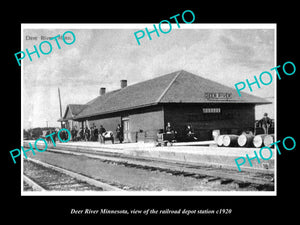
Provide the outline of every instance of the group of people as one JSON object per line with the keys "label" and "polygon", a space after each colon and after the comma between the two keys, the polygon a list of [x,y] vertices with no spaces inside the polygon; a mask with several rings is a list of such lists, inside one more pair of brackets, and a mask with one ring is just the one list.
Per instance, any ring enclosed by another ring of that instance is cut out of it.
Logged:
{"label": "group of people", "polygon": [[[76,126],[71,129],[72,141],[100,141],[100,143],[105,143],[105,140],[111,140],[114,144],[114,133],[111,131],[107,131],[101,124],[98,130],[94,123],[91,128],[86,127],[83,129],[77,129]],[[168,121],[164,131],[162,130],[158,133],[158,137],[162,137],[164,132],[164,138],[170,141],[176,141],[177,131],[173,127]],[[186,141],[194,141],[198,140],[191,125],[192,124],[187,124],[182,131],[182,135],[179,135]],[[264,129],[264,133],[268,134],[269,129],[273,121],[269,118],[267,113],[265,113],[263,118],[256,122]],[[116,137],[121,144],[124,140],[123,129],[119,123],[116,128]]]}
{"label": "group of people", "polygon": [[[72,141],[80,141],[84,140],[85,141],[100,141],[100,143],[105,143],[105,140],[111,140],[113,144],[114,142],[114,135],[112,131],[108,131],[102,126],[104,125],[100,125],[99,129],[93,124],[94,125],[90,128],[86,127],[83,129],[82,128],[78,129],[77,130],[77,126],[76,126],[71,129]],[[116,129],[116,138],[118,138],[120,143],[124,142],[123,141],[123,130],[120,124],[119,123]]]}
{"label": "group of people", "polygon": [[[269,118],[267,113],[264,113],[264,115],[262,119],[258,120],[255,124],[255,128],[260,127],[263,129],[264,134],[269,134],[271,126],[272,126],[272,119]],[[190,124],[188,124],[188,126],[187,124],[183,130],[182,135],[182,136],[185,140],[190,141],[197,140],[197,136],[196,138],[195,135],[194,130]],[[177,133],[171,125],[171,124],[169,121],[165,129],[165,135],[166,133],[167,137],[171,137],[175,139]]]}
{"label": "group of people", "polygon": [[[197,138],[195,136],[194,130],[191,125],[192,124],[187,124],[184,129],[182,135],[183,136],[185,140],[191,141],[193,140],[197,140]],[[176,139],[177,131],[176,132],[170,122],[167,122],[167,125],[165,129],[166,138],[169,139],[174,140]]]}
{"label": "group of people", "polygon": [[61,130],[59,136],[61,138],[58,138],[58,133],[59,129],[58,128],[52,129],[54,128],[50,129],[46,131],[43,131],[42,137],[46,140],[48,144],[53,142],[53,141],[55,142],[63,140],[63,141],[68,140],[69,137],[67,131],[65,130]]}

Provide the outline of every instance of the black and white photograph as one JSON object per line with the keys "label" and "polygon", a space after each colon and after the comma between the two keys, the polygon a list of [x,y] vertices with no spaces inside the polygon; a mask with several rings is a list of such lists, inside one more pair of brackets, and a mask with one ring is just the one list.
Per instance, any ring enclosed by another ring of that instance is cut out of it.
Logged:
{"label": "black and white photograph", "polygon": [[132,223],[136,221],[162,223],[164,219],[171,224],[173,219],[180,223],[221,224],[243,223],[247,221],[258,224],[278,222],[282,218],[297,222],[297,180],[299,160],[297,146],[298,125],[297,48],[297,8],[295,3],[232,2],[195,2],[194,6],[177,2],[136,2],[80,2],[29,2],[8,4],[2,16],[1,42],[3,51],[2,98],[2,167],[3,221],[35,224],[40,223],[90,223],[97,224]]}
{"label": "black and white photograph", "polygon": [[[22,52],[16,55],[17,63],[21,63],[22,83],[22,150],[11,153],[13,158],[22,157],[21,174],[21,195],[108,195],[112,196],[133,195],[193,195],[198,196],[257,195],[276,196],[276,149],[274,143],[276,139],[276,72],[273,68],[277,67],[276,54],[276,24],[212,24],[186,23],[180,20],[180,23],[146,24],[22,24]],[[294,63],[285,63],[287,74],[292,72]]]}

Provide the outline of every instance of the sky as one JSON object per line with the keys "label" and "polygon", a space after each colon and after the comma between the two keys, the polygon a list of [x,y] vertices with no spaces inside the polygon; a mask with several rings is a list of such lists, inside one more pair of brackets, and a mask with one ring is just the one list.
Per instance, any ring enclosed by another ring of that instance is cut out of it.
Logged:
{"label": "sky", "polygon": [[[67,104],[84,104],[98,96],[100,87],[106,87],[107,92],[120,88],[120,80],[126,79],[129,85],[143,81],[179,70],[184,70],[233,88],[235,83],[247,80],[254,81],[254,74],[258,77],[262,71],[270,71],[276,77],[275,73],[269,69],[275,66],[274,56],[275,52],[275,29],[228,29],[221,28],[215,29],[202,28],[195,24],[185,24],[179,29],[175,29],[176,24],[172,24],[172,30],[166,34],[160,33],[160,38],[155,33],[151,33],[152,41],[146,36],[140,40],[141,44],[137,44],[133,33],[143,28],[127,28],[125,26],[111,29],[106,26],[99,29],[77,29],[71,28],[61,29],[45,28],[23,29],[23,52],[26,48],[30,53],[43,41],[40,36],[51,37],[61,35],[67,31],[72,31],[76,38],[74,43],[69,45],[58,39],[61,49],[58,49],[54,39],[49,41],[52,45],[52,52],[47,55],[40,54],[40,58],[35,54],[31,55],[33,61],[29,60],[27,54],[22,63],[22,69],[23,89],[22,93],[23,115],[23,125],[24,129],[42,126],[60,126],[57,121],[60,117],[58,93],[60,87],[63,115]],[[275,84],[274,80],[269,86],[261,85],[260,89],[253,85],[253,93],[246,89],[243,91],[264,98],[274,103],[274,90]],[[274,104],[256,107],[256,119],[261,118],[264,112],[268,113],[270,117],[274,119]],[[42,44],[42,50],[47,53],[50,47],[46,44]],[[149,30],[153,30],[153,24],[144,24]],[[66,34],[71,39],[66,42],[74,41],[72,35]]]}

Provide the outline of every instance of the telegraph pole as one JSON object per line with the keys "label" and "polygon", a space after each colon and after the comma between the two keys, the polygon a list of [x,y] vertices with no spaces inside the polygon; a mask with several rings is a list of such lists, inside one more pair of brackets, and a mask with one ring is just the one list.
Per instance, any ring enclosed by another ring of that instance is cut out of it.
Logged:
{"label": "telegraph pole", "polygon": [[[60,90],[58,86],[58,95],[59,99],[60,111],[60,118],[62,119],[62,110],[61,101]],[[62,121],[61,122],[61,129],[62,127]]]}

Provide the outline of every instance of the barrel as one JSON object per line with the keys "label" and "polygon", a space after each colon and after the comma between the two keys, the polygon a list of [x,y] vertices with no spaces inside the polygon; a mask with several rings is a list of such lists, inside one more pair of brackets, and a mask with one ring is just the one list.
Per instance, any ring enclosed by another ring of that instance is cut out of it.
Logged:
{"label": "barrel", "polygon": [[224,135],[219,135],[217,138],[217,144],[219,147],[223,146],[223,139]]}
{"label": "barrel", "polygon": [[230,135],[225,135],[223,138],[223,145],[227,147],[232,147],[237,145],[237,140],[239,136],[238,135],[234,135],[232,134]]}
{"label": "barrel", "polygon": [[256,135],[253,140],[253,145],[257,148],[263,147],[263,143],[264,145],[263,141],[266,135],[267,134],[259,134],[261,135]]}
{"label": "barrel", "polygon": [[274,134],[269,134],[271,135],[267,135],[265,136],[263,141],[264,145],[265,146],[266,146],[270,147],[273,142],[274,144]]}
{"label": "barrel", "polygon": [[239,136],[237,141],[239,146],[242,147],[250,147],[252,144],[254,136],[253,134],[248,134],[244,133]]}

